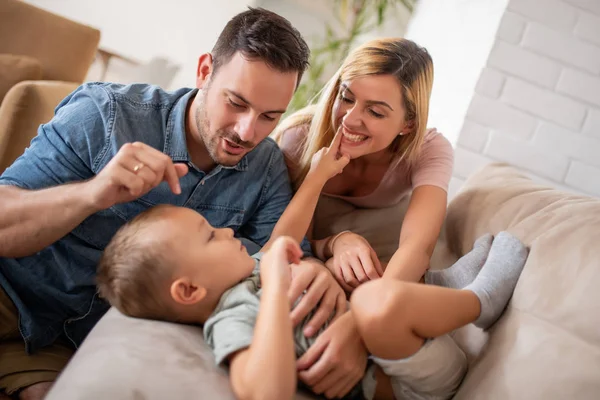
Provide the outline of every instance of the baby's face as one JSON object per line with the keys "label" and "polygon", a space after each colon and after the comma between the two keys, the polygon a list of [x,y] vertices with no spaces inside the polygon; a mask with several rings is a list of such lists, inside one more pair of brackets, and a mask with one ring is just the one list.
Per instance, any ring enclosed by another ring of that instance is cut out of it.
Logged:
{"label": "baby's face", "polygon": [[212,227],[204,217],[191,209],[179,207],[168,208],[166,217],[162,220],[155,233],[168,242],[171,254],[168,254],[168,258],[174,261],[174,268],[177,268],[176,274],[186,275],[197,278],[209,292],[209,294],[220,296],[224,291],[251,275],[255,264],[240,240],[233,237],[233,231],[228,228],[217,229]]}

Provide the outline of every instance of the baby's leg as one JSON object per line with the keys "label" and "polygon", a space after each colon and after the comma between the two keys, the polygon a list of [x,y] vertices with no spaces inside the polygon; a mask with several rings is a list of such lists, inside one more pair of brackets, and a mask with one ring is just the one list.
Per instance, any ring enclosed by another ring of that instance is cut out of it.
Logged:
{"label": "baby's leg", "polygon": [[427,338],[434,338],[450,332],[472,322],[484,329],[488,329],[502,314],[511,297],[527,258],[528,251],[516,237],[504,232],[496,237],[488,258],[476,279],[462,290],[411,283],[383,278],[365,283],[356,289],[351,298],[351,310],[364,343],[372,354],[378,357],[389,359],[398,359],[410,356],[419,350]]}
{"label": "baby's leg", "polygon": [[495,238],[484,266],[473,282],[463,288],[475,293],[481,302],[481,314],[474,323],[480,328],[487,329],[491,327],[502,314],[513,293],[528,256],[528,249],[519,239],[507,232],[500,232]]}
{"label": "baby's leg", "polygon": [[426,339],[441,336],[476,320],[481,311],[479,298],[471,291],[451,289],[428,285],[383,279],[365,283],[355,290],[351,298],[351,310],[364,343],[371,354],[384,359],[399,359],[409,357],[421,349]]}
{"label": "baby's leg", "polygon": [[442,270],[430,270],[425,273],[425,283],[449,288],[462,289],[473,281],[479,273],[485,263],[492,246],[493,236],[489,233],[477,239],[472,250],[459,259],[454,265]]}
{"label": "baby's leg", "polygon": [[467,371],[467,360],[465,355],[448,334],[428,341],[417,353],[408,358],[396,360],[389,360],[372,357],[374,362],[367,371],[362,383],[363,393],[366,399],[384,400],[399,399],[442,400],[450,399],[457,391]]}

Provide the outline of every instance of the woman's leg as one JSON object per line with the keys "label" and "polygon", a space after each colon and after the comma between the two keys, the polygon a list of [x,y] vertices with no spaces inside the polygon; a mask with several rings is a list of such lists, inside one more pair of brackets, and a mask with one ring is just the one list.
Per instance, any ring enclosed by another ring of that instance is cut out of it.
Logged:
{"label": "woman's leg", "polygon": [[434,286],[392,280],[380,279],[362,285],[355,290],[351,298],[351,310],[355,318],[360,333],[367,348],[372,355],[386,359],[401,359],[411,356],[421,348],[425,340],[443,335],[476,320],[481,312],[479,299],[472,291],[451,289]]}

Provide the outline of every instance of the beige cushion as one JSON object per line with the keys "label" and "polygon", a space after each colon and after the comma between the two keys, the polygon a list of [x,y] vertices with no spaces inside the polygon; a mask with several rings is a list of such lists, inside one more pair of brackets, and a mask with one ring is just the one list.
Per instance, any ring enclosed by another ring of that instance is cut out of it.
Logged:
{"label": "beige cushion", "polygon": [[[236,400],[229,386],[229,379],[225,370],[216,366],[212,352],[204,341],[201,329],[197,327],[164,322],[129,318],[112,308],[96,326],[63,372],[45,400],[140,400],[195,399]],[[300,393],[295,399],[299,400],[309,400],[314,398]]]}
{"label": "beige cushion", "polygon": [[61,100],[78,87],[77,83],[67,82],[37,80],[39,81],[24,81],[17,84],[9,90],[0,108],[0,174],[20,156],[33,138],[37,135],[37,131],[40,124],[48,122],[54,116],[54,110]]}
{"label": "beige cushion", "polygon": [[27,80],[39,80],[42,76],[42,68],[40,63],[36,58],[24,55],[6,54],[0,54],[0,104],[5,96],[9,89],[19,82]]}
{"label": "beige cushion", "polygon": [[96,29],[79,23],[34,6],[25,1],[13,0],[0,0],[0,53],[27,55],[38,59],[43,67],[43,75],[41,79],[76,82],[82,82],[95,56],[101,33]]}
{"label": "beige cushion", "polygon": [[446,238],[450,247],[461,254],[467,251],[477,237],[486,232],[496,233],[504,229],[512,232],[531,248],[529,257],[506,313],[490,332],[489,339],[475,361],[456,397],[462,399],[600,399],[600,275],[600,200],[566,193],[535,184],[515,169],[503,164],[495,164],[487,167],[469,179],[460,194],[452,202],[448,210]]}

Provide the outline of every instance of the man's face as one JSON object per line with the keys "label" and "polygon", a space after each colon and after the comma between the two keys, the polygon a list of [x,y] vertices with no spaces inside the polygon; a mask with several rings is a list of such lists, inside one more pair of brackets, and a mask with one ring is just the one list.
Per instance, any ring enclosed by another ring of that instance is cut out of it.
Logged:
{"label": "man's face", "polygon": [[247,60],[238,51],[227,64],[221,65],[217,73],[202,74],[203,62],[213,65],[210,57],[200,60],[199,73],[197,84],[200,90],[196,98],[195,120],[197,133],[213,161],[224,166],[234,166],[250,151],[271,133],[276,126],[281,116],[285,111],[293,95],[297,81],[297,71],[284,73],[271,68],[264,62]]}

